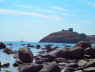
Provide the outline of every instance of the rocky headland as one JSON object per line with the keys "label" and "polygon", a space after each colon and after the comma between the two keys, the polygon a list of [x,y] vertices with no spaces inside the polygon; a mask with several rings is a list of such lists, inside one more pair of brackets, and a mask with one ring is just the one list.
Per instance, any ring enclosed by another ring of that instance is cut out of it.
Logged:
{"label": "rocky headland", "polygon": [[47,42],[60,43],[78,43],[80,41],[89,41],[93,43],[94,41],[95,43],[95,35],[87,35],[83,33],[74,32],[72,28],[67,29],[69,30],[64,30],[64,29],[60,31],[52,33],[40,40],[39,42]]}

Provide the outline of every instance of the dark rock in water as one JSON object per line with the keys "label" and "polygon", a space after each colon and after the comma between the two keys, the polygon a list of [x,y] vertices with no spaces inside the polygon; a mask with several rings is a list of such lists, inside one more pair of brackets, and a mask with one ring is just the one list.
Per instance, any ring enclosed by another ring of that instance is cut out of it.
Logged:
{"label": "dark rock in water", "polygon": [[16,62],[15,64],[14,62],[13,67],[18,67],[19,66]]}
{"label": "dark rock in water", "polygon": [[16,61],[13,65],[14,67],[18,67],[19,65],[20,64],[24,64],[20,61]]}
{"label": "dark rock in water", "polygon": [[53,51],[54,49],[51,44],[47,44],[49,45],[45,45],[45,48],[47,52]]}
{"label": "dark rock in water", "polygon": [[18,56],[21,62],[26,63],[32,63],[33,59],[33,54],[30,50],[26,49],[25,49],[18,51]]}
{"label": "dark rock in water", "polygon": [[4,53],[9,54],[15,54],[16,52],[9,48],[5,48],[4,51]]}
{"label": "dark rock in water", "polygon": [[33,45],[29,44],[27,44],[27,47],[35,47]]}
{"label": "dark rock in water", "polygon": [[0,49],[2,49],[6,48],[6,45],[2,42],[0,42]]}
{"label": "dark rock in water", "polygon": [[10,63],[1,64],[1,61],[0,64],[0,68],[8,68],[10,65]]}
{"label": "dark rock in water", "polygon": [[39,72],[43,67],[43,65],[36,65],[31,67],[26,69],[25,69],[22,71],[20,72]]}
{"label": "dark rock in water", "polygon": [[37,45],[36,48],[39,49],[42,47],[39,45]]}
{"label": "dark rock in water", "polygon": [[8,63],[4,64],[3,63],[2,67],[9,67],[11,65]]}

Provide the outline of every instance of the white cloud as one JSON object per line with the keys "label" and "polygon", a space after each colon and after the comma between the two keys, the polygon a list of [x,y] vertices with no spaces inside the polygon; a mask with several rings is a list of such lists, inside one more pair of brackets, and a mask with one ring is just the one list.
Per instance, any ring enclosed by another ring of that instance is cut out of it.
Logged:
{"label": "white cloud", "polygon": [[0,9],[0,14],[4,14],[17,15],[22,15],[31,16],[35,16],[45,18],[49,18],[47,17],[49,16],[38,13],[28,12],[16,10],[6,9]]}
{"label": "white cloud", "polygon": [[49,16],[38,13],[32,13],[32,16],[36,16],[44,18],[48,18]]}
{"label": "white cloud", "polygon": [[95,3],[93,3],[92,6],[95,7]]}
{"label": "white cloud", "polygon": [[57,11],[46,9],[37,8],[36,11],[39,12],[50,13],[55,13]]}
{"label": "white cloud", "polygon": [[64,16],[59,16],[61,15],[57,16],[50,16],[48,19],[52,21],[52,20],[55,21],[63,21],[64,20]]}
{"label": "white cloud", "polygon": [[4,2],[6,0],[0,0],[0,3]]}
{"label": "white cloud", "polygon": [[61,15],[66,16],[75,16],[75,14],[66,13],[62,13]]}
{"label": "white cloud", "polygon": [[32,6],[30,5],[18,5],[15,7],[21,8],[32,9]]}
{"label": "white cloud", "polygon": [[55,13],[55,11],[51,10],[46,10],[47,13]]}
{"label": "white cloud", "polygon": [[80,24],[95,24],[95,22],[92,20],[83,20],[85,21],[81,21]]}
{"label": "white cloud", "polygon": [[92,3],[93,2],[88,2],[88,5],[94,7],[95,7],[95,3],[94,2]]}
{"label": "white cloud", "polygon": [[58,15],[52,16],[48,15],[50,16],[42,14],[34,12],[28,12],[16,10],[6,9],[0,9],[0,14],[9,15],[21,15],[30,16],[34,16],[38,17],[45,18],[48,20],[54,21],[57,20],[55,21],[60,21],[64,19],[65,18],[61,15],[62,16]]}
{"label": "white cloud", "polygon": [[64,11],[68,11],[68,10],[62,7],[58,6],[53,6],[50,8],[57,10]]}

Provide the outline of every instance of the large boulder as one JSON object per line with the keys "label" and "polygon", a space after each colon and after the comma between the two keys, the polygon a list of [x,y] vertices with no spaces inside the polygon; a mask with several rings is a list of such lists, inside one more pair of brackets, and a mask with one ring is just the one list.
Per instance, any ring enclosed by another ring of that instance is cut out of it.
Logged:
{"label": "large boulder", "polygon": [[33,59],[33,54],[30,50],[26,48],[23,48],[19,50],[18,53],[18,59],[23,63],[32,63]]}

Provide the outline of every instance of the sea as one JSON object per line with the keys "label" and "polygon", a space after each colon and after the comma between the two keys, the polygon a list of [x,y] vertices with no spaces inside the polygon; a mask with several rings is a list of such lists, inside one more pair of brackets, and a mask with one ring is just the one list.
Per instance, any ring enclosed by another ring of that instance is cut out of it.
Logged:
{"label": "sea", "polygon": [[[62,48],[64,48],[64,46],[67,46],[72,48],[75,44],[69,43],[46,43],[42,42],[44,43],[40,42],[42,43],[37,42],[33,42],[19,41],[5,41],[4,43],[6,44],[7,48],[11,48],[13,50],[19,50],[20,48],[24,48],[25,46],[25,45],[29,44],[34,46],[34,47],[38,45],[40,45],[43,49],[45,45],[51,45],[55,47]],[[0,53],[0,63],[1,61],[3,65],[3,62],[5,64],[6,63],[10,63],[10,67],[6,68],[1,68],[1,71],[0,72],[18,72],[17,68],[15,67],[13,67],[13,65],[16,61],[17,60],[13,57],[16,55],[12,54],[5,54],[1,48]],[[34,55],[37,55],[41,50],[42,49],[31,48],[31,52],[32,51]],[[92,45],[95,46],[95,44]]]}

